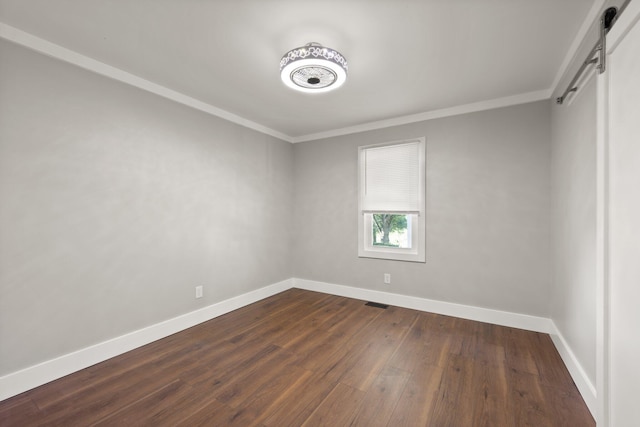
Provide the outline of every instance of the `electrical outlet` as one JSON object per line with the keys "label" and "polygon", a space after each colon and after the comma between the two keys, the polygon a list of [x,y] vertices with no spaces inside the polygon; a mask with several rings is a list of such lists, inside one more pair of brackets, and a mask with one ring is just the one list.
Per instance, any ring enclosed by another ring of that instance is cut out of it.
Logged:
{"label": "electrical outlet", "polygon": [[203,296],[203,286],[196,286],[195,291],[195,298],[202,298]]}
{"label": "electrical outlet", "polygon": [[389,273],[385,273],[384,276],[384,283],[387,284],[391,284],[391,275]]}

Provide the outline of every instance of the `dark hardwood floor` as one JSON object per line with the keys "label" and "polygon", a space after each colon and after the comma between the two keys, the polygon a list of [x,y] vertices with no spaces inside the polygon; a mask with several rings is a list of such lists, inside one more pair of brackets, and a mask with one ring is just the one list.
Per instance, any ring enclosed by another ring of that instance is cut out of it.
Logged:
{"label": "dark hardwood floor", "polygon": [[573,426],[595,426],[594,422],[548,335],[395,307],[384,309],[366,306],[363,301],[292,289],[9,399],[0,403],[0,425],[5,426],[314,426]]}

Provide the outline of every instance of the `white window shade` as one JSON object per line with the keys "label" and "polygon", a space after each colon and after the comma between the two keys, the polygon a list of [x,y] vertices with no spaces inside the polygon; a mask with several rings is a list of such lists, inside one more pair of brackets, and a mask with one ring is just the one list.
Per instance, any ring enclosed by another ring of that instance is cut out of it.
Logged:
{"label": "white window shade", "polygon": [[423,166],[420,141],[401,144],[366,148],[361,150],[361,212],[385,212],[420,213],[422,201],[420,194],[423,189],[420,181],[421,177],[420,168]]}

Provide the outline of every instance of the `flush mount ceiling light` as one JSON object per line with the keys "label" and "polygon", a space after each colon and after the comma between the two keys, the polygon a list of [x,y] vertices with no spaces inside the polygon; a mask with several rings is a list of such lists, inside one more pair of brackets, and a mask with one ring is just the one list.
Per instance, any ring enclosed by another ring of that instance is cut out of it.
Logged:
{"label": "flush mount ceiling light", "polygon": [[323,46],[317,43],[309,43],[304,46],[292,49],[283,56],[280,62],[280,69],[282,81],[289,87],[302,92],[315,93],[326,92],[340,87],[346,80],[348,68],[347,62],[343,55],[337,51]]}

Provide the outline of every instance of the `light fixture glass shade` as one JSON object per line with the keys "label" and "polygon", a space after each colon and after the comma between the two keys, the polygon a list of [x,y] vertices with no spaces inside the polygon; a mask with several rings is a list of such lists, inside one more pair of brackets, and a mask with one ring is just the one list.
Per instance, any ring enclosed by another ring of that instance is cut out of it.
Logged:
{"label": "light fixture glass shade", "polygon": [[348,65],[344,56],[334,49],[327,48],[317,43],[308,43],[307,45],[290,50],[282,57],[280,64],[281,80],[290,88],[303,92],[314,93],[326,92],[340,87],[346,80],[348,69]]}

